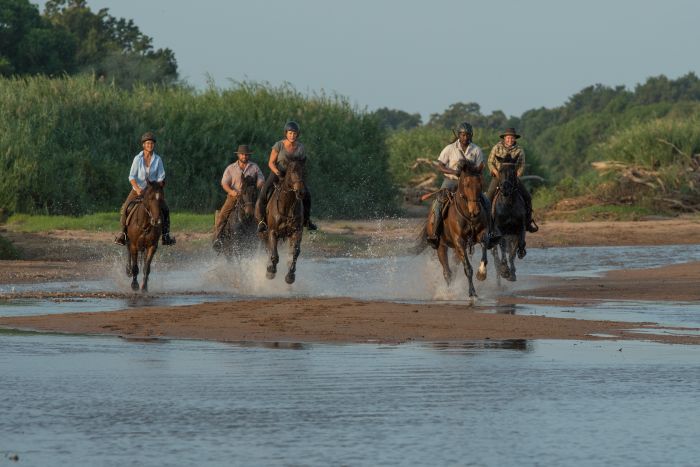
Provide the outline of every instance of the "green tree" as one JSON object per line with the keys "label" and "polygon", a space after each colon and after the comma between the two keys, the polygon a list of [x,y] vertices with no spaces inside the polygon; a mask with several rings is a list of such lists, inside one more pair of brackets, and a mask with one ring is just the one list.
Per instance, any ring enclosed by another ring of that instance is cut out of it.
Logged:
{"label": "green tree", "polygon": [[45,7],[45,16],[55,27],[67,30],[76,37],[78,46],[75,55],[76,65],[81,72],[93,73],[101,79],[112,80],[121,87],[130,88],[137,82],[164,84],[174,84],[178,79],[177,65],[174,54],[169,48],[154,50],[152,43],[152,38],[142,33],[133,21],[111,16],[106,8],[94,13],[88,6],[86,0],[48,0]]}
{"label": "green tree", "polygon": [[391,109],[384,107],[373,112],[372,114],[377,117],[386,129],[393,130],[406,130],[418,127],[422,124],[422,119],[419,113],[410,114],[402,110]]}
{"label": "green tree", "polygon": [[508,125],[509,120],[505,113],[499,110],[493,112],[489,115],[483,115],[479,104],[474,102],[466,103],[458,102],[451,105],[441,114],[435,113],[430,115],[428,125],[440,128],[453,129],[457,127],[461,122],[465,121],[469,122],[475,127],[495,129],[502,129]]}

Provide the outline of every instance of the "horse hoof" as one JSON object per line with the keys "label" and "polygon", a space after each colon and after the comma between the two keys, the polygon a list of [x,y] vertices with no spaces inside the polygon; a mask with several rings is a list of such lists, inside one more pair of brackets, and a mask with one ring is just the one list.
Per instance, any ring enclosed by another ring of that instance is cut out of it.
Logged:
{"label": "horse hoof", "polygon": [[518,249],[517,254],[517,255],[519,259],[523,259],[526,255],[527,253],[525,249],[523,247],[522,249]]}
{"label": "horse hoof", "polygon": [[285,282],[288,284],[293,284],[295,281],[295,274],[289,274],[285,276]]}
{"label": "horse hoof", "polygon": [[132,282],[131,285],[131,287],[133,291],[137,291],[139,290],[139,286],[137,282]]}
{"label": "horse hoof", "polygon": [[478,271],[476,275],[477,280],[482,281],[484,281],[485,280],[487,276],[486,272],[484,272]]}
{"label": "horse hoof", "polygon": [[516,280],[516,275],[514,274],[510,274],[512,275],[509,275],[506,279],[511,282],[515,282]]}
{"label": "horse hoof", "polygon": [[148,291],[147,287],[142,287],[141,290],[142,293],[147,293]]}
{"label": "horse hoof", "polygon": [[275,272],[267,271],[266,276],[267,279],[274,279],[276,274]]}

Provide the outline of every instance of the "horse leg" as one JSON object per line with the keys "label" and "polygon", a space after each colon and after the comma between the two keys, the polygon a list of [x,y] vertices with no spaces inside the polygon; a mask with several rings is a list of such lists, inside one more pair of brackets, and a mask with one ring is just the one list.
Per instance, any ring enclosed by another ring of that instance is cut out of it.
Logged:
{"label": "horse leg", "polygon": [[456,250],[459,257],[463,264],[464,272],[467,277],[469,285],[469,298],[476,297],[476,292],[473,283],[473,269],[469,260],[465,246],[466,245],[460,244],[456,246]]}
{"label": "horse leg", "polygon": [[509,260],[509,265],[510,273],[507,279],[512,282],[516,281],[516,270],[514,260],[517,251],[519,255],[520,250],[519,243],[516,244],[515,240],[511,241],[511,245],[508,258]]}
{"label": "horse leg", "polygon": [[521,230],[519,237],[517,254],[519,259],[523,259],[526,255],[527,253],[525,248],[526,244],[525,239],[525,233],[526,231],[524,226]]}
{"label": "horse leg", "polygon": [[139,290],[139,286],[137,278],[139,272],[138,263],[138,250],[136,245],[132,245],[129,247],[130,253],[130,257],[129,261],[131,265],[131,272],[130,276],[132,277],[131,288],[135,291]]}
{"label": "horse leg", "polygon": [[276,235],[271,231],[268,235],[268,249],[270,253],[270,262],[268,263],[266,275],[267,279],[272,279],[275,277],[277,270],[277,264],[279,261],[279,257],[277,247],[278,239]]}
{"label": "horse leg", "polygon": [[512,241],[510,235],[502,242],[500,246],[501,256],[500,267],[499,265],[500,276],[508,280],[510,276],[510,269],[508,266],[508,259]]}
{"label": "horse leg", "polygon": [[155,253],[157,249],[157,243],[151,246],[147,249],[145,258],[144,262],[143,279],[141,289],[142,292],[147,292],[148,288],[148,280],[150,272],[150,266]]}
{"label": "horse leg", "polygon": [[477,280],[482,281],[486,280],[487,274],[487,266],[488,262],[487,255],[488,250],[487,249],[487,239],[485,233],[482,238],[481,244],[482,248],[482,255],[481,260],[477,274]]}
{"label": "horse leg", "polygon": [[448,286],[450,285],[452,278],[452,274],[449,265],[449,261],[447,251],[447,247],[444,241],[439,243],[439,246],[437,250],[438,258],[442,266],[443,270],[443,275]]}
{"label": "horse leg", "polygon": [[296,265],[297,259],[300,253],[300,245],[302,238],[302,230],[300,229],[295,232],[295,233],[290,240],[290,246],[293,245],[292,250],[290,253],[290,260],[288,265],[289,269],[287,275],[285,276],[285,280],[287,284],[291,284],[295,282],[295,277]]}

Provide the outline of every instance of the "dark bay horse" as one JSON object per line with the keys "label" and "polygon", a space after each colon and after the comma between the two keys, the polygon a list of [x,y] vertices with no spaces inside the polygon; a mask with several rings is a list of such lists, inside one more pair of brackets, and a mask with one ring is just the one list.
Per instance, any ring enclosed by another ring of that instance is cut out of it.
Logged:
{"label": "dark bay horse", "polygon": [[270,197],[266,207],[265,220],[268,228],[263,237],[266,243],[270,257],[266,275],[267,279],[273,279],[276,275],[279,258],[277,247],[279,239],[289,240],[290,258],[288,265],[288,272],[284,279],[289,285],[295,282],[296,261],[300,253],[300,245],[302,238],[302,229],[304,216],[303,199],[305,191],[304,176],[305,159],[288,158],[286,172]]}
{"label": "dark bay horse", "polygon": [[489,222],[489,213],[483,209],[480,200],[482,189],[481,171],[470,162],[465,160],[458,167],[459,174],[458,187],[443,217],[443,227],[437,250],[439,260],[443,268],[443,274],[448,286],[453,278],[449,265],[448,254],[448,248],[454,249],[458,258],[462,262],[465,274],[469,282],[469,297],[475,297],[476,293],[473,283],[473,269],[468,257],[473,253],[475,243],[480,243],[482,248],[481,262],[477,274],[477,279],[481,281],[486,280],[487,270],[487,233]]}
{"label": "dark bay horse", "polygon": [[496,156],[500,164],[498,175],[498,187],[492,203],[495,230],[502,235],[500,242],[493,250],[494,262],[500,276],[510,281],[516,281],[516,271],[514,260],[516,252],[519,258],[525,257],[526,208],[525,203],[517,187],[517,158],[513,159],[509,156],[503,158]]}
{"label": "dark bay horse", "polygon": [[149,182],[141,197],[141,201],[136,203],[132,208],[127,218],[127,246],[129,253],[126,269],[127,276],[132,277],[131,289],[135,291],[139,289],[137,277],[139,272],[138,261],[138,254],[142,251],[143,282],[140,289],[145,293],[148,288],[148,280],[151,262],[157,250],[162,228],[162,223],[160,207],[160,203],[164,196],[162,184],[158,182]]}
{"label": "dark bay horse", "polygon": [[229,216],[221,237],[222,243],[222,251],[230,261],[234,256],[239,258],[246,253],[252,253],[258,243],[256,232],[256,222],[254,216],[255,204],[258,196],[257,179],[255,176],[244,176],[241,192],[237,199],[235,207]]}

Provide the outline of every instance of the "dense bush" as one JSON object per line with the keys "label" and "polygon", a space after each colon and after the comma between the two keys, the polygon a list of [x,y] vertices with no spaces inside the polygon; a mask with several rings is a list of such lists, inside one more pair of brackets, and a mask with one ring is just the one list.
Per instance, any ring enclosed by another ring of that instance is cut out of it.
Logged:
{"label": "dense bush", "polygon": [[302,130],[300,139],[307,146],[309,182],[313,194],[314,212],[319,215],[348,217],[385,214],[395,210],[395,193],[390,181],[384,130],[375,118],[357,111],[342,97],[321,95],[308,97],[287,86],[275,88],[263,84],[241,83],[224,90],[212,87],[205,92],[179,87],[136,87],[129,92],[86,78],[52,79],[37,77],[22,79],[0,79],[0,165],[4,179],[0,191],[0,207],[13,212],[79,215],[100,210],[116,210],[128,193],[128,173],[132,159],[140,150],[139,136],[148,129],[154,131],[158,138],[156,152],[163,157],[168,181],[166,192],[171,207],[176,210],[209,211],[216,209],[225,195],[218,184],[224,169],[235,157],[235,148],[242,143],[251,144],[255,152],[253,158],[268,173],[266,161],[273,144],[282,137],[282,128],[288,119],[300,122]]}

